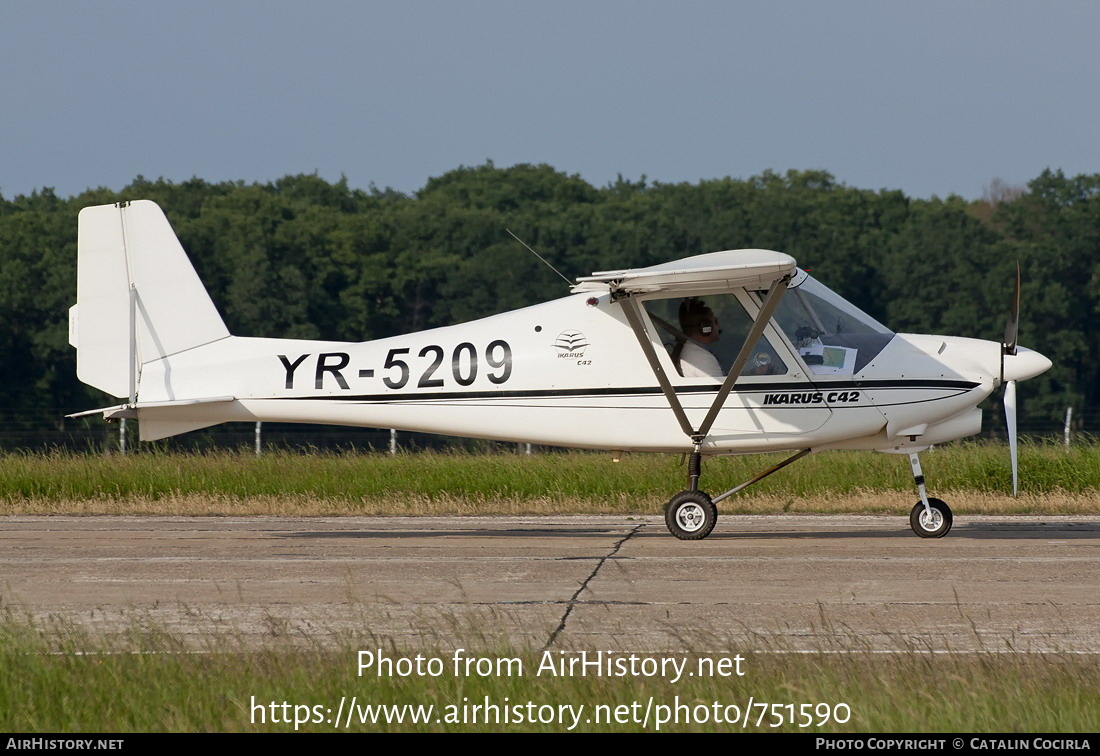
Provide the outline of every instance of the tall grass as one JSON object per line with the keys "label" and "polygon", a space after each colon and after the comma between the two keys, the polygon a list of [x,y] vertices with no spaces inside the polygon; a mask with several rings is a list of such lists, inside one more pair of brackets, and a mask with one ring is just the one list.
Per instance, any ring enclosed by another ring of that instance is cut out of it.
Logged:
{"label": "tall grass", "polygon": [[[755,653],[707,639],[694,644],[689,636],[674,656],[743,656],[742,676],[686,676],[676,682],[660,677],[535,676],[541,657],[538,651],[501,644],[479,656],[522,660],[523,676],[456,676],[449,665],[440,677],[357,675],[357,650],[382,651],[393,658],[418,654],[449,661],[454,649],[429,647],[403,652],[387,639],[369,636],[347,638],[338,649],[270,643],[247,651],[236,648],[232,636],[223,637],[204,652],[189,651],[181,640],[143,623],[134,626],[124,647],[60,623],[38,627],[9,615],[0,626],[0,732],[287,731],[295,726],[258,717],[251,704],[321,705],[334,718],[342,696],[362,704],[433,704],[492,703],[584,704],[589,717],[597,704],[620,706],[653,699],[654,704],[731,705],[745,709],[750,698],[759,703],[848,705],[851,719],[803,728],[788,723],[776,728],[755,724],[757,711],[746,731],[857,732],[1093,732],[1100,703],[1100,661],[1095,657],[1011,654],[929,654],[913,648],[892,655]],[[362,724],[353,720],[351,731],[413,730],[446,731],[565,731],[561,724],[493,723]],[[742,725],[708,723],[665,725],[668,731],[742,730]],[[582,722],[580,731],[639,731],[641,724]],[[299,729],[313,731],[338,729],[328,722],[303,724]]]}
{"label": "tall grass", "polygon": [[[245,452],[173,453],[152,450],[123,456],[62,453],[20,453],[0,455],[0,513],[56,512],[77,502],[152,502],[202,497],[226,503],[265,498],[317,503],[320,513],[352,513],[360,511],[395,514],[424,512],[424,502],[441,504],[441,511],[519,511],[527,501],[537,511],[547,504],[559,511],[651,512],[685,484],[686,469],[679,455],[628,455],[617,464],[604,454],[575,452],[526,455],[308,453],[270,452],[260,456]],[[829,511],[843,511],[843,501],[871,494],[901,494],[904,501],[914,497],[915,489],[905,457],[871,452],[826,452],[805,458],[740,494],[725,506],[753,508],[753,502],[768,502],[764,508],[788,508],[795,498],[814,497],[834,502]],[[1100,444],[1083,444],[1067,449],[1059,445],[1027,444],[1021,448],[1021,492],[1032,497],[1071,496],[1076,512],[1100,489]],[[922,456],[931,493],[961,492],[1000,497],[1010,491],[1007,450],[990,444],[962,444],[940,447]],[[737,484],[779,460],[783,455],[709,458],[704,464],[704,489],[716,493]],[[493,502],[509,502],[503,509],[493,509]]]}

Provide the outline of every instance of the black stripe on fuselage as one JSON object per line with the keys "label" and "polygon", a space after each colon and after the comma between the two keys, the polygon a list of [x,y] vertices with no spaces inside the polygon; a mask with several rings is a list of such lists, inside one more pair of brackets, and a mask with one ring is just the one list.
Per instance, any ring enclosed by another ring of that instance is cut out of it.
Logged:
{"label": "black stripe on fuselage", "polygon": [[[493,399],[511,399],[659,395],[663,393],[658,386],[646,387],[633,387],[480,391],[387,393],[383,394],[323,395],[296,397],[266,397],[270,399],[314,401],[332,401],[368,403],[382,403]],[[815,384],[810,382],[784,383],[775,382],[747,384],[733,387],[736,393],[802,392],[887,389],[953,389],[963,392],[979,387],[979,383],[968,381],[933,379],[926,380],[884,379],[885,380],[832,381]],[[678,394],[716,393],[720,387],[712,384],[675,387]]]}

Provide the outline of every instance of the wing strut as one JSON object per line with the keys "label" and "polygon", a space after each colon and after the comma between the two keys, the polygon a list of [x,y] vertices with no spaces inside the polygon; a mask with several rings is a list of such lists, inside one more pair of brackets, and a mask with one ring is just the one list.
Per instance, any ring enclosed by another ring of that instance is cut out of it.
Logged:
{"label": "wing strut", "polygon": [[690,438],[697,454],[702,442],[708,434],[720,411],[767,325],[781,297],[787,288],[792,275],[788,274],[773,281],[748,334],[737,356],[715,398],[703,422],[698,429],[693,428],[664,369],[659,360],[641,315],[641,304],[629,294],[621,299],[626,316],[674,415],[684,433]]}
{"label": "wing strut", "polygon": [[701,426],[694,434],[693,440],[697,445],[706,437],[726,399],[734,386],[769,321],[781,297],[787,288],[792,275],[788,274],[773,282],[762,304],[754,323],[710,408],[708,413]]}
{"label": "wing strut", "polygon": [[655,376],[676,418],[685,434],[692,438],[696,435],[692,427],[673,387],[657,356],[640,313],[640,305],[636,299],[628,296],[623,302],[624,311]]}

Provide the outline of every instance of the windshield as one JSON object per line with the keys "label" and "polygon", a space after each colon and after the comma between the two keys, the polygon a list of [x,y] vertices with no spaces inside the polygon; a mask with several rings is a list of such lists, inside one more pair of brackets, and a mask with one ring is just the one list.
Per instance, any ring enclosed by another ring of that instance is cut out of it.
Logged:
{"label": "windshield", "polygon": [[893,332],[832,291],[800,270],[793,282],[781,299],[773,317],[776,324],[787,336],[811,371],[816,374],[853,375],[861,370],[882,351],[893,337]]}

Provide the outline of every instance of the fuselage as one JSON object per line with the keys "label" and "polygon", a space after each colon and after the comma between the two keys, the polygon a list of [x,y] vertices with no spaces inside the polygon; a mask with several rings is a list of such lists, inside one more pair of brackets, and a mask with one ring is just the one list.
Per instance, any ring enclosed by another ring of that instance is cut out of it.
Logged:
{"label": "fuselage", "polygon": [[[230,336],[213,343],[146,363],[141,368],[139,405],[223,396],[228,400],[189,406],[188,417],[204,425],[228,421],[324,423],[405,430],[583,448],[680,452],[691,449],[620,306],[610,295],[579,294],[468,323],[364,343],[264,339]],[[766,332],[781,373],[740,376],[702,447],[710,455],[801,448],[864,448],[903,451],[970,435],[981,430],[981,412],[975,408],[999,383],[1000,344],[970,339],[894,334],[870,361],[847,374],[816,374],[775,321]],[[689,418],[696,425],[708,411],[722,378],[682,378],[677,374],[659,329],[650,321],[646,330]],[[157,421],[172,422],[176,407],[141,409],[143,438],[157,437]]]}

